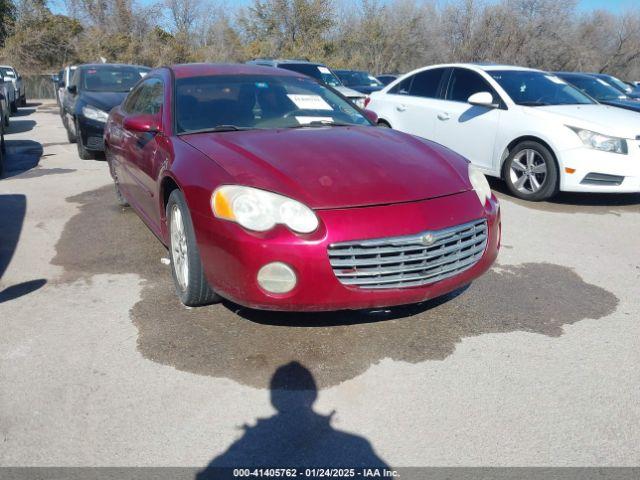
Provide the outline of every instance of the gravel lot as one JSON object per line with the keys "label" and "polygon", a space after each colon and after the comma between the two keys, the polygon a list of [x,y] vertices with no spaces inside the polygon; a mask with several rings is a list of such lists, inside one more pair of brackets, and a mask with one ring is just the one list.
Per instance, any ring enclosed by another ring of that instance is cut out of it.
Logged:
{"label": "gravel lot", "polygon": [[[8,174],[0,184],[0,465],[203,466],[257,454],[283,437],[300,441],[325,431],[330,456],[346,450],[353,458],[375,458],[391,466],[469,466],[480,465],[627,466],[640,465],[640,196],[563,196],[551,203],[525,204],[502,193],[503,246],[495,268],[469,288],[445,299],[386,311],[307,315],[255,312],[227,303],[193,310],[181,306],[173,292],[169,269],[160,260],[167,252],[131,210],[118,209],[105,161],[80,161],[74,145],[69,145],[54,102],[44,101],[21,109],[6,137]],[[295,360],[314,377],[318,395],[310,413],[313,385],[298,374],[285,389],[271,388],[274,371]],[[270,398],[307,406],[304,416],[278,413]]]}

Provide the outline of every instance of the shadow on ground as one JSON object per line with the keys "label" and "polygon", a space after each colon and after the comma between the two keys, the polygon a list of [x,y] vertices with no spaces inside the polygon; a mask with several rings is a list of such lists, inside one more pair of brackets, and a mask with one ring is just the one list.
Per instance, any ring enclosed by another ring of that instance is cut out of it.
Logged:
{"label": "shadow on ground", "polygon": [[558,213],[617,214],[624,212],[635,212],[640,213],[640,194],[604,194],[560,192],[551,200],[540,202],[532,202],[519,199],[513,196],[508,190],[504,182],[495,178],[487,177],[494,192],[499,199],[506,199],[521,206],[540,211]]}
{"label": "shadow on ground", "polygon": [[[8,195],[0,195],[0,282],[2,282],[3,277],[16,251],[22,230],[26,213],[27,200],[25,195],[19,194],[10,194]],[[10,286],[4,289],[0,288],[0,303],[6,302],[13,299],[26,295],[42,287],[47,281],[43,279],[38,279]]]}
{"label": "shadow on ground", "polygon": [[[258,419],[255,426],[243,425],[243,436],[232,444],[225,452],[213,459],[207,468],[197,474],[196,480],[207,480],[233,478],[233,468],[253,468],[257,467],[278,468],[359,468],[388,468],[385,462],[378,457],[371,445],[365,438],[352,434],[336,430],[331,425],[331,419],[333,414],[326,416],[314,412],[313,405],[317,397],[317,387],[313,376],[309,370],[295,360],[276,369],[270,381],[271,402],[277,413],[271,417]],[[312,475],[304,478],[317,478]]]}
{"label": "shadow on ground", "polygon": [[65,268],[62,281],[72,281],[98,274],[136,273],[143,278],[141,300],[131,309],[131,317],[139,332],[138,347],[144,356],[154,361],[198,374],[231,378],[244,384],[265,388],[267,379],[278,366],[297,359],[311,371],[321,389],[352,378],[366,371],[369,366],[387,358],[413,363],[447,358],[463,338],[489,333],[528,332],[556,337],[562,334],[564,326],[588,318],[599,319],[615,311],[618,300],[613,294],[597,286],[585,282],[571,269],[553,264],[535,263],[494,268],[464,291],[445,298],[416,305],[373,312],[342,312],[315,314],[260,312],[226,303],[190,310],[180,304],[174,292],[169,268],[159,261],[168,253],[130,209],[123,210],[115,206],[113,187],[109,186],[68,198],[70,202],[79,204],[79,213],[68,222],[56,247],[58,253],[52,262]]}
{"label": "shadow on ground", "polygon": [[5,164],[3,178],[17,177],[21,179],[32,178],[49,175],[61,174],[74,172],[74,169],[60,168],[44,168],[40,166],[40,162],[43,157],[43,144],[32,140],[12,140],[6,139],[6,154],[4,160]]}

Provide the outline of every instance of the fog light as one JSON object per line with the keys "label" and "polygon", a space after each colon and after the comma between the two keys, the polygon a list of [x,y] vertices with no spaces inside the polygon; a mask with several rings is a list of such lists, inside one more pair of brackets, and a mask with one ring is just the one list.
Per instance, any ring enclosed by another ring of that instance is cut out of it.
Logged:
{"label": "fog light", "polygon": [[257,276],[257,280],[260,286],[265,290],[271,293],[286,293],[290,291],[295,287],[297,280],[295,273],[289,266],[281,262],[273,262],[262,267],[259,271]]}

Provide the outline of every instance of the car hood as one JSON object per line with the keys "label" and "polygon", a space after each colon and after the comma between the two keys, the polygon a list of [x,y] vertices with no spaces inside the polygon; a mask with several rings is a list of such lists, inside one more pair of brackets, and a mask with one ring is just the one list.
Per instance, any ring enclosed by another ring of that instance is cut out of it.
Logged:
{"label": "car hood", "polygon": [[325,209],[389,204],[415,201],[449,195],[470,190],[466,160],[442,146],[392,130],[374,127],[322,127],[312,128],[205,133],[186,135],[179,137],[207,155],[229,173],[234,183],[256,187],[279,193],[298,200],[315,209]]}
{"label": "car hood", "polygon": [[640,133],[640,117],[635,112],[605,105],[595,104],[591,105],[560,105],[536,107],[523,107],[528,114],[541,117],[548,117],[550,121],[555,121],[573,127],[588,129],[602,134],[629,139],[635,139]]}
{"label": "car hood", "polygon": [[635,112],[640,112],[640,101],[636,100],[631,100],[616,99],[612,100],[605,100],[599,101],[603,104],[623,108],[630,110],[637,111]]}
{"label": "car hood", "polygon": [[336,90],[346,97],[351,98],[360,98],[366,96],[362,93],[347,87],[343,86],[338,86],[333,88],[337,89]]}
{"label": "car hood", "polygon": [[95,92],[81,91],[81,99],[84,103],[98,108],[103,111],[108,112],[114,107],[120,104],[128,94],[128,92]]}

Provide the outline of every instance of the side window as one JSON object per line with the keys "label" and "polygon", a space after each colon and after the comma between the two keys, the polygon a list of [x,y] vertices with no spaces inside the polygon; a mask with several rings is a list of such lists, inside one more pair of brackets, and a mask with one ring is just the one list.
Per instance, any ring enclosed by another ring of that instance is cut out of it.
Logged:
{"label": "side window", "polygon": [[158,114],[163,104],[164,94],[163,81],[158,78],[150,78],[141,83],[132,93],[127,99],[124,108],[126,113],[149,114]]}
{"label": "side window", "polygon": [[135,88],[130,92],[126,98],[123,103],[123,107],[122,108],[125,113],[134,113],[134,107],[141,90],[144,86],[144,82]]}
{"label": "side window", "polygon": [[447,70],[443,68],[438,68],[434,69],[426,70],[415,75],[410,91],[410,95],[414,96],[430,98],[437,98],[441,81],[444,73]]}
{"label": "side window", "polygon": [[410,76],[400,82],[390,89],[388,93],[404,95],[408,95],[410,90],[411,84],[415,76]]}
{"label": "side window", "polygon": [[466,103],[469,97],[476,93],[485,91],[490,93],[494,96],[494,101],[498,101],[497,95],[491,86],[477,73],[468,69],[455,68],[451,76],[446,98],[448,100]]}

